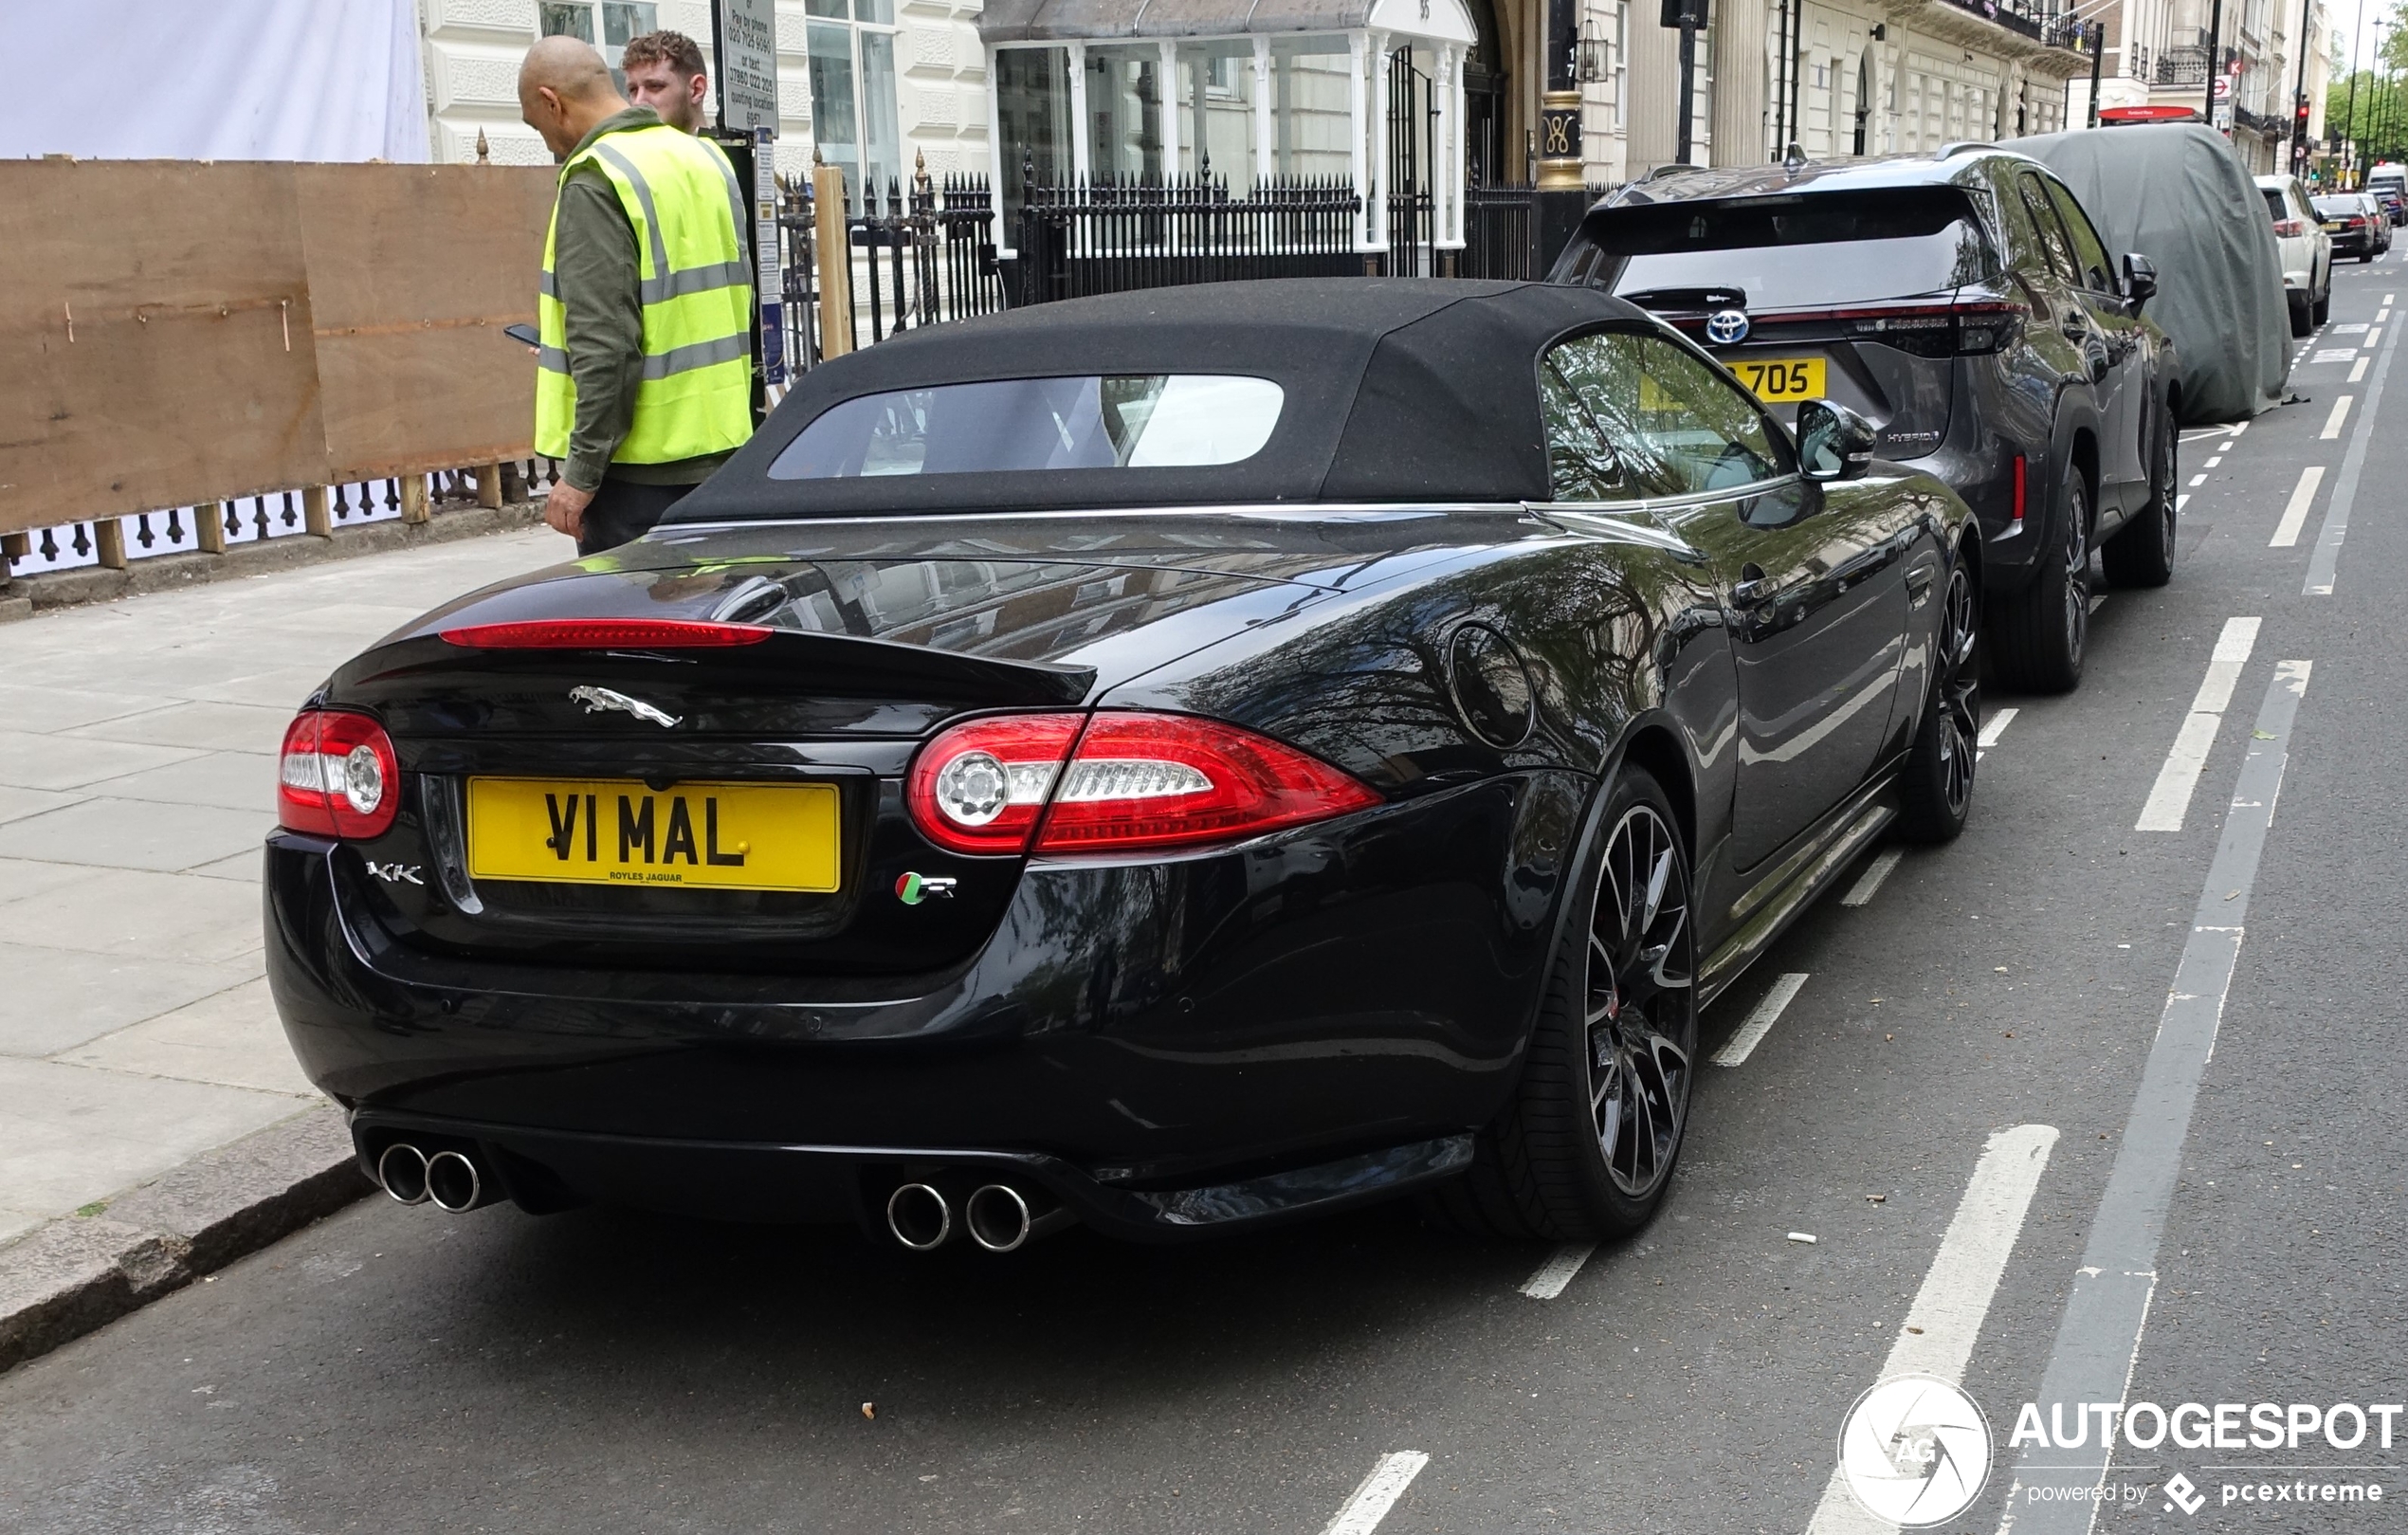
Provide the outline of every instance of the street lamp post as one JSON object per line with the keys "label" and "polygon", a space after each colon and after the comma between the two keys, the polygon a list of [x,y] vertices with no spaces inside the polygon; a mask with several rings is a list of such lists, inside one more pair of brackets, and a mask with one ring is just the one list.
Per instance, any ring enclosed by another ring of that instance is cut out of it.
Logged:
{"label": "street lamp post", "polygon": [[2363,0],[2359,0],[2354,12],[2348,58],[2350,72],[2347,108],[2345,112],[2344,129],[2346,153],[2343,163],[2345,176],[2352,169],[2356,161],[2359,137],[2355,114],[2355,101],[2358,80],[2358,55],[2356,49],[2362,29]]}
{"label": "street lamp post", "polygon": [[2307,94],[2305,85],[2309,51],[2309,32],[2311,14],[2316,0],[2302,0],[2301,26],[2298,37],[2299,57],[2298,79],[2294,102],[2294,119],[2290,165],[2292,175],[2304,174],[2307,168],[2308,137],[2308,130]]}
{"label": "street lamp post", "polygon": [[2222,76],[2220,58],[2220,30],[2222,0],[2214,0],[2206,49],[2206,90],[2205,112],[2209,124],[2213,126],[2216,120],[2216,86]]}

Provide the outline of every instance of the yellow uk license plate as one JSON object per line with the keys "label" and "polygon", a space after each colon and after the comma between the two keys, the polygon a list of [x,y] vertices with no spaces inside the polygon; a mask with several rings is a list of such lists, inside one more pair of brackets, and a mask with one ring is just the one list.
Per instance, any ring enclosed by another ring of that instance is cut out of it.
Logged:
{"label": "yellow uk license plate", "polygon": [[1826,394],[1826,359],[1819,356],[1780,358],[1724,358],[1725,365],[1742,384],[1766,402],[1789,402],[1822,397]]}
{"label": "yellow uk license plate", "polygon": [[630,780],[548,780],[477,777],[467,783],[468,872],[478,879],[688,886],[741,890],[829,892],[839,888],[839,792],[833,784],[680,783],[658,793]]}

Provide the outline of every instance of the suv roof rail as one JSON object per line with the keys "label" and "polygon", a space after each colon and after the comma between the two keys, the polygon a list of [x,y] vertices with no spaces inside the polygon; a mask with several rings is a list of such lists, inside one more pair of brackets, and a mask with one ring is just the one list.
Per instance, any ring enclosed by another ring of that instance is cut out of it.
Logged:
{"label": "suv roof rail", "polygon": [[1999,151],[2005,147],[1993,141],[1981,140],[1961,140],[1944,143],[1934,152],[1933,158],[1937,160],[1944,160],[1963,152],[1977,150]]}
{"label": "suv roof rail", "polygon": [[1642,183],[1651,182],[1675,174],[1698,171],[1706,168],[1681,162],[1670,162],[1655,167],[1639,179]]}

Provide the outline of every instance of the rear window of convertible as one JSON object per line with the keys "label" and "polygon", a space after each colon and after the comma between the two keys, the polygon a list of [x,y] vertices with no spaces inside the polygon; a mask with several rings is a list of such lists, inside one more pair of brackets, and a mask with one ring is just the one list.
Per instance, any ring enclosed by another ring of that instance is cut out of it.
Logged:
{"label": "rear window of convertible", "polygon": [[1130,375],[1043,377],[948,384],[872,394],[842,402],[815,417],[778,455],[768,471],[774,481],[1084,468],[1182,467],[1238,464],[1261,450],[1279,420],[1285,393],[1277,383],[1260,377],[1213,375]]}

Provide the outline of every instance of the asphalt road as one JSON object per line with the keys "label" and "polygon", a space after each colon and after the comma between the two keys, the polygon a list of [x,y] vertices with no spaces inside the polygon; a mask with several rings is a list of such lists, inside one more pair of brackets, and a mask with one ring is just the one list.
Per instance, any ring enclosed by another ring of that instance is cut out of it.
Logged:
{"label": "asphalt road", "polygon": [[[2089,679],[2071,698],[1993,696],[1973,825],[1954,847],[1905,855],[1858,905],[1825,902],[1708,1015],[1709,1047],[1732,1037],[1785,975],[1807,978],[1741,1064],[1706,1068],[1686,1159],[1663,1218],[1635,1243],[1589,1254],[1551,1300],[1523,1290],[1555,1253],[1437,1237],[1398,1208],[1193,1250],[1122,1248],[1074,1231],[1005,1260],[963,1252],[921,1259],[843,1233],[711,1226],[607,1211],[532,1220],[504,1206],[457,1219],[375,1198],[0,1380],[0,1529],[14,1531],[1324,1531],[1383,1464],[1394,1507],[1360,1501],[1349,1531],[1796,1531],[1866,1527],[1818,1513],[1843,1414],[1892,1360],[1948,1355],[1995,1429],[1999,1465],[1955,1529],[2085,1527],[2028,1503],[2010,1431],[2047,1373],[2121,1293],[2145,1304],[2146,1330],[2109,1358],[2136,1400],[2334,1404],[2408,1401],[2403,1075],[2393,1003],[2407,831],[2398,811],[2407,723],[2394,594],[2408,574],[2408,379],[2395,382],[2360,435],[2388,349],[2357,334],[2408,280],[2393,259],[2340,268],[2333,323],[2292,374],[2301,404],[2184,442],[2181,565],[2164,592],[2111,594],[2096,611]],[[2408,1519],[2408,1418],[2391,1447],[2119,1451],[2096,1529],[2384,1529]],[[2186,1128],[2162,1093],[2134,1106],[2184,1039],[2165,1003],[2187,946],[2239,948]],[[2224,707],[2188,728],[2207,748],[2177,831],[2136,830],[2234,617],[2259,620]],[[2253,749],[2283,771],[2262,852],[2231,896],[2247,930],[2221,940],[2218,834]],[[2171,1189],[2152,1268],[2083,1277],[2092,1240],[2128,1245],[2152,1167]],[[2354,442],[2358,486],[2329,595],[2302,592]],[[2381,1506],[2222,1500],[2295,1477],[2382,1484]],[[1934,1267],[1962,1205],[2003,1264]],[[2326,470],[2292,547],[2268,546],[2306,466]],[[1998,1132],[2001,1160],[2030,1202],[1966,1197]],[[2290,726],[2265,711],[2291,660],[2312,663]],[[2178,1471],[2208,1500],[2187,1514],[2163,1490]]]}

